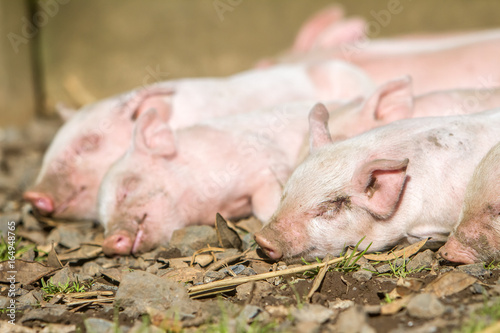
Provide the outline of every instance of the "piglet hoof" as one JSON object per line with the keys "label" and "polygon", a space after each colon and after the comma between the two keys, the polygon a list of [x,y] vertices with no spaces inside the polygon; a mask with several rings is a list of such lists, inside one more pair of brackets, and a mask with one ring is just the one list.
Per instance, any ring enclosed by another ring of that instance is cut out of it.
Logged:
{"label": "piglet hoof", "polygon": [[254,235],[254,238],[257,243],[268,257],[274,260],[278,260],[283,256],[282,252],[278,247],[277,245],[272,243],[272,242],[259,232]]}
{"label": "piglet hoof", "polygon": [[24,201],[25,200],[31,203],[33,207],[37,209],[42,215],[46,215],[53,212],[54,210],[54,206],[51,198],[47,195],[46,194],[32,191],[28,191],[23,194]]}

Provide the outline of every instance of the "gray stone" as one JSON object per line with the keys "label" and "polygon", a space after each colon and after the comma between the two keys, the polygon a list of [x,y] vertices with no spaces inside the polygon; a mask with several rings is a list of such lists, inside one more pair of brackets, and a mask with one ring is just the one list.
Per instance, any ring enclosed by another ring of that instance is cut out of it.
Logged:
{"label": "gray stone", "polygon": [[252,298],[256,295],[261,298],[269,295],[273,292],[273,287],[268,282],[262,281],[257,281],[255,282],[250,282],[244,283],[236,287],[237,296],[238,300],[247,300],[250,296],[252,292]]}
{"label": "gray stone", "polygon": [[474,283],[473,285],[469,287],[472,293],[476,294],[480,294],[487,293],[486,289],[481,285],[477,283]]}
{"label": "gray stone", "polygon": [[37,290],[33,290],[28,293],[22,296],[17,299],[19,307],[23,307],[32,306],[39,304],[39,303],[42,298],[41,292]]}
{"label": "gray stone", "polygon": [[64,267],[56,273],[50,279],[50,280],[54,285],[58,286],[62,286],[67,284],[67,283],[71,284],[73,281],[77,281],[74,275],[71,271],[69,267]]}
{"label": "gray stone", "polygon": [[291,313],[294,318],[297,322],[313,322],[319,324],[326,322],[330,317],[334,315],[334,311],[321,305],[317,304],[313,304],[305,303],[301,309],[297,308],[293,309]]}
{"label": "gray stone", "polygon": [[105,284],[98,282],[94,282],[91,287],[91,291],[98,291],[102,290],[109,291],[117,291],[118,289],[118,287],[116,286]]}
{"label": "gray stone", "polygon": [[215,281],[224,279],[226,276],[227,275],[223,272],[215,271],[207,271],[204,276],[203,279],[203,283],[207,283]]}
{"label": "gray stone", "polygon": [[255,245],[254,235],[251,233],[247,233],[241,238],[242,242],[242,250],[244,251],[250,248]]}
{"label": "gray stone", "polygon": [[32,209],[31,204],[24,204],[21,209],[22,215],[22,219],[24,227],[28,230],[30,231],[34,230],[39,231],[43,230],[39,222],[31,213]]}
{"label": "gray stone", "polygon": [[246,323],[253,321],[258,315],[264,312],[264,310],[257,306],[248,304],[243,307],[243,308],[238,316],[238,321]]}
{"label": "gray stone", "polygon": [[337,328],[336,332],[343,333],[377,333],[374,329],[367,324],[367,316],[362,307],[360,306],[353,306],[344,311],[340,313],[336,323]]}
{"label": "gray stone", "polygon": [[328,307],[331,309],[343,310],[351,307],[354,306],[355,303],[351,300],[346,300],[337,299],[337,300],[328,302]]}
{"label": "gray stone", "polygon": [[98,318],[88,318],[84,320],[84,325],[87,332],[99,333],[103,333],[112,332],[112,331],[114,327],[114,323],[110,321],[104,319]]}
{"label": "gray stone", "polygon": [[248,276],[257,275],[257,273],[253,269],[249,267],[245,267],[243,271],[239,274],[243,276]]}
{"label": "gray stone", "polygon": [[218,240],[216,232],[214,228],[206,225],[199,226],[190,226],[180,229],[174,231],[172,237],[170,241],[169,246],[178,248],[183,256],[192,256],[194,252],[200,249],[204,248],[208,245],[215,247],[219,246],[218,245]]}
{"label": "gray stone", "polygon": [[53,306],[49,308],[38,308],[26,310],[20,321],[22,324],[28,321],[39,320],[45,322],[54,322],[63,315],[67,312],[65,305],[61,305],[57,306]]}
{"label": "gray stone", "polygon": [[[230,273],[235,273],[233,274],[238,275],[242,273],[246,267],[246,266],[240,264],[238,265],[231,266],[220,270],[218,271],[226,274],[230,276],[232,276],[234,275]],[[231,272],[228,271],[231,270]]]}
{"label": "gray stone", "polygon": [[233,248],[228,248],[224,250],[225,251],[215,253],[216,262],[217,261],[222,260],[242,253],[241,252],[237,249]]}
{"label": "gray stone", "polygon": [[36,255],[34,249],[35,248],[31,248],[25,252],[21,255],[20,259],[27,261],[34,261]]}
{"label": "gray stone", "polygon": [[47,325],[42,328],[44,329],[37,329],[36,332],[39,333],[70,333],[77,332],[76,325],[72,325],[56,324],[48,323]]}
{"label": "gray stone", "polygon": [[160,328],[153,325],[145,326],[145,324],[143,320],[136,320],[134,324],[128,331],[121,327],[119,332],[134,333],[163,333],[167,332],[165,330]]}
{"label": "gray stone", "polygon": [[[295,324],[291,331],[293,333],[319,333],[320,331],[320,324],[315,322],[306,321],[302,321]],[[289,330],[284,330],[285,332]]]}
{"label": "gray stone", "polygon": [[165,264],[158,262],[155,263],[151,265],[152,266],[147,267],[145,271],[152,274],[157,274],[160,268],[161,267],[165,266]]}
{"label": "gray stone", "polygon": [[[427,322],[418,325],[412,321],[408,321],[406,325],[400,325],[400,327],[391,330],[387,333],[435,333],[443,331],[447,331],[449,330],[442,330],[453,322],[439,318]],[[459,323],[454,323],[457,325]]]}
{"label": "gray stone", "polygon": [[474,263],[476,264],[461,265],[456,268],[460,271],[476,277],[487,277],[491,276],[492,272],[489,270],[485,269],[484,264],[485,263]]}
{"label": "gray stone", "polygon": [[0,320],[0,332],[17,333],[39,333],[39,329],[32,329],[28,327],[20,325],[19,326],[16,321],[16,324],[17,325],[13,325],[6,320]]}
{"label": "gray stone", "polygon": [[434,252],[429,249],[426,250],[417,254],[413,259],[408,262],[406,268],[408,272],[409,272],[420,269],[431,267],[431,265],[434,259]]}
{"label": "gray stone", "polygon": [[385,264],[376,267],[376,271],[379,273],[385,273],[393,271],[392,270],[391,266],[392,264],[392,267],[397,268],[403,265],[407,259],[399,258],[391,262],[391,264]]}
{"label": "gray stone", "polygon": [[0,296],[0,308],[4,309],[5,308],[10,304],[10,302],[11,298],[9,297],[4,296]]}
{"label": "gray stone", "polygon": [[362,269],[359,270],[353,273],[353,278],[360,282],[364,282],[369,281],[372,277],[373,273],[369,271]]}
{"label": "gray stone", "polygon": [[[11,213],[8,213],[0,214],[0,230],[1,234],[5,239],[7,235],[9,230],[9,226],[12,226],[12,222],[15,222],[14,225],[17,228],[21,219],[21,213],[19,212],[15,212]],[[11,224],[7,223],[11,222]]]}
{"label": "gray stone", "polygon": [[81,230],[73,226],[60,226],[57,228],[52,230],[47,239],[48,242],[53,241],[60,244],[65,247],[70,248],[74,248],[79,247],[81,243],[87,239]]}
{"label": "gray stone", "polygon": [[142,313],[146,313],[148,307],[163,311],[168,309],[172,309],[176,311],[180,318],[192,315],[198,310],[198,304],[190,299],[183,284],[167,279],[163,279],[155,275],[141,271],[135,271],[128,274],[123,277],[115,297],[115,304],[117,304],[125,309],[124,313],[131,316],[136,316]]}
{"label": "gray stone", "polygon": [[439,300],[436,296],[432,294],[428,294],[424,293],[416,296],[410,300],[407,306],[408,314],[413,317],[421,319],[430,319],[438,317],[442,315],[445,311],[445,307]]}
{"label": "gray stone", "polygon": [[100,265],[93,261],[88,261],[90,262],[87,262],[82,265],[81,274],[87,275],[93,277],[100,275],[102,268]]}

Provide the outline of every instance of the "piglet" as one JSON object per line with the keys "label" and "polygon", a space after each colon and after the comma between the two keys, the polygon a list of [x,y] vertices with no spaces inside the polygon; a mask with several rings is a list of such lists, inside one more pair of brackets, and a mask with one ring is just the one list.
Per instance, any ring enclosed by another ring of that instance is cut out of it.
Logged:
{"label": "piglet", "polygon": [[250,113],[217,118],[173,132],[155,110],[149,110],[139,117],[133,135],[132,144],[126,154],[109,169],[100,187],[99,202],[100,221],[105,228],[104,253],[108,255],[123,255],[144,252],[168,242],[174,230],[193,224],[214,224],[217,211],[227,218],[238,218],[253,214],[263,221],[268,220],[278,204],[282,186],[292,171],[303,137],[307,132],[307,114],[313,103],[298,103]]}
{"label": "piglet", "polygon": [[442,257],[450,261],[464,263],[468,264],[485,261],[500,260],[500,146],[500,142],[495,145],[481,161],[476,168],[472,177],[467,187],[464,201],[458,222],[447,242],[439,251]]}
{"label": "piglet", "polygon": [[97,199],[98,187],[106,171],[114,161],[125,152],[129,144],[135,120],[148,109],[155,108],[162,119],[169,122],[171,128],[181,128],[212,117],[246,112],[263,107],[293,101],[305,100],[348,99],[371,90],[372,86],[371,80],[355,67],[341,61],[327,61],[321,63],[274,66],[267,69],[248,71],[225,78],[204,78],[182,79],[164,82],[123,94],[86,106],[78,112],[63,112],[67,121],[59,131],[45,154],[42,166],[34,186],[24,194],[24,198],[29,201],[43,214],[66,219],[97,219]]}
{"label": "piglet", "polygon": [[[374,128],[382,126],[394,121],[409,118],[415,118],[433,116],[444,116],[474,113],[494,108],[500,107],[500,88],[468,89],[456,89],[436,91],[419,95],[414,95],[411,76],[404,76],[387,82],[376,88],[374,92],[364,98],[357,98],[330,111],[328,125],[333,141],[343,140],[367,131]],[[303,161],[309,151],[309,144],[305,139],[300,154],[299,161]]]}
{"label": "piglet", "polygon": [[316,105],[309,116],[311,153],[294,171],[285,186],[278,208],[266,226],[255,235],[255,240],[269,257],[276,260],[283,258],[307,258],[322,257],[327,254],[338,255],[347,246],[354,245],[364,237],[361,250],[371,243],[370,251],[380,251],[402,242],[411,243],[429,237],[436,243],[445,241],[459,215],[467,183],[480,159],[500,138],[500,109],[462,116],[430,117],[400,120],[364,133],[346,140],[333,143],[327,127],[328,114],[325,108]]}

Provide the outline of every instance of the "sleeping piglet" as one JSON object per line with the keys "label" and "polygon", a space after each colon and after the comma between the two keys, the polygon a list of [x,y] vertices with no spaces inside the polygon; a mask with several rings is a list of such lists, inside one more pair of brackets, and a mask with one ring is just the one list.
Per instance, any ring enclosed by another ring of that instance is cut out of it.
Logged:
{"label": "sleeping piglet", "polygon": [[272,259],[304,257],[310,259],[328,254],[337,255],[347,246],[354,245],[364,237],[361,250],[371,243],[370,251],[379,251],[402,242],[412,243],[430,236],[434,242],[445,242],[459,215],[467,184],[478,162],[494,144],[500,140],[500,109],[467,115],[405,119],[377,128],[343,141],[333,143],[327,127],[328,111],[319,104],[309,114],[311,153],[294,171],[285,185],[278,208],[266,226],[255,235],[255,239],[266,254]]}
{"label": "sleeping piglet", "polygon": [[477,262],[499,260],[500,256],[500,142],[495,145],[481,161],[476,168],[472,177],[467,187],[464,201],[458,222],[447,242],[440,250],[441,256],[450,261],[471,264]]}
{"label": "sleeping piglet", "polygon": [[372,88],[371,80],[355,67],[341,61],[328,61],[320,63],[275,66],[267,69],[251,70],[225,78],[202,78],[182,79],[163,82],[114,97],[86,106],[78,112],[73,113],[65,112],[66,122],[59,131],[45,154],[42,166],[34,186],[24,193],[24,197],[41,213],[58,218],[75,219],[97,219],[97,199],[98,187],[105,173],[112,163],[126,151],[130,141],[135,120],[148,109],[155,108],[163,121],[168,121],[171,128],[181,128],[212,117],[246,112],[263,107],[287,102],[303,100],[348,99],[365,93]]}
{"label": "sleeping piglet", "polygon": [[100,187],[99,200],[100,221],[105,227],[104,253],[108,255],[123,255],[144,252],[168,242],[174,230],[193,224],[214,224],[217,211],[227,218],[238,218],[253,214],[265,222],[277,207],[283,184],[292,172],[303,138],[307,133],[307,115],[314,102],[285,105],[259,111],[211,119],[174,132],[161,118],[155,110],[149,110],[139,117],[136,124],[131,145],[125,155],[109,169]]}

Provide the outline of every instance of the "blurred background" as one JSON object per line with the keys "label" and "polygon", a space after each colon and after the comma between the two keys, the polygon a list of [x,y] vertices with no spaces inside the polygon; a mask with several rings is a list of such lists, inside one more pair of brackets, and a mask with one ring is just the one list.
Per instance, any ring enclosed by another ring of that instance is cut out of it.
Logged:
{"label": "blurred background", "polygon": [[376,14],[392,5],[401,6],[401,12],[391,16],[390,22],[379,25],[380,29],[371,34],[372,38],[411,33],[466,30],[500,27],[500,2],[493,0],[468,1],[464,0],[374,0],[370,1],[288,0],[108,0],[20,0],[14,1],[0,0],[0,127],[24,125],[37,116],[53,116],[55,103],[60,102],[75,107],[146,84],[182,77],[227,75],[250,68],[260,59],[275,55],[290,47],[301,24],[318,10],[335,3],[343,5],[347,16],[362,16],[369,22],[376,20]]}

